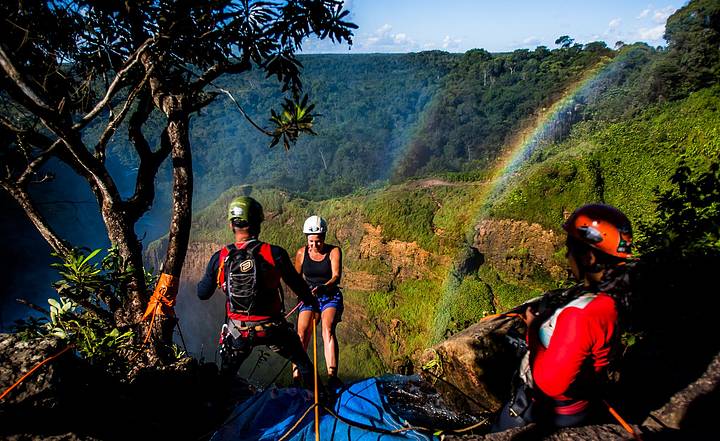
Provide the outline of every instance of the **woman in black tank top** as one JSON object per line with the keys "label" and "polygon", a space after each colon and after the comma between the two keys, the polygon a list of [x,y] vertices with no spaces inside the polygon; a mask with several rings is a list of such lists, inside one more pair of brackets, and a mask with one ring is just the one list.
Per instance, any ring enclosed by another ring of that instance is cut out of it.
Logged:
{"label": "woman in black tank top", "polygon": [[[324,243],[327,230],[327,222],[318,216],[312,216],[305,221],[303,231],[306,236],[307,243],[296,252],[295,268],[305,279],[314,294],[318,299],[319,307],[315,309],[308,305],[303,305],[300,309],[298,321],[298,331],[303,347],[307,349],[312,333],[312,321],[315,314],[320,315],[324,352],[328,374],[328,387],[337,388],[341,383],[337,376],[339,351],[336,333],[336,326],[341,320],[343,309],[343,299],[339,286],[342,274],[342,253],[339,247]],[[299,375],[294,369],[293,374],[294,378]]]}

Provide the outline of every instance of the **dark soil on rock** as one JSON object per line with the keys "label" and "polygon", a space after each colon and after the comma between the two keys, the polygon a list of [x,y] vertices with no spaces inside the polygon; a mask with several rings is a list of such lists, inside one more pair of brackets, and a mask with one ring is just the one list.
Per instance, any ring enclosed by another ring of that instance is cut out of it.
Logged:
{"label": "dark soil on rock", "polygon": [[[220,377],[214,364],[201,365],[190,358],[168,368],[143,370],[130,382],[122,381],[109,375],[101,366],[91,366],[69,351],[41,368],[11,392],[0,404],[0,439],[23,440],[99,440],[158,439],[195,440],[207,439],[229,414],[236,402],[250,396],[252,392],[246,384],[237,379],[229,381]],[[0,334],[0,390],[4,391],[37,363],[61,350],[60,342],[49,339],[22,341],[12,334]]]}

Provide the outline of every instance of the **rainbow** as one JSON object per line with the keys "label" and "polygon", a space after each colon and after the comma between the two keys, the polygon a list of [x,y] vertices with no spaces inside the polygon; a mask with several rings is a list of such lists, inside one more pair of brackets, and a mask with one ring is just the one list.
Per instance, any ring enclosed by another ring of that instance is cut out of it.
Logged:
{"label": "rainbow", "polygon": [[516,173],[533,155],[537,151],[543,148],[559,129],[565,120],[578,110],[577,106],[592,100],[612,83],[617,73],[623,69],[625,57],[621,54],[611,60],[604,60],[585,72],[584,76],[567,88],[562,97],[555,102],[551,107],[542,110],[531,127],[523,131],[516,137],[516,141],[510,144],[498,160],[483,196],[486,204],[501,193],[506,188],[509,181]]}

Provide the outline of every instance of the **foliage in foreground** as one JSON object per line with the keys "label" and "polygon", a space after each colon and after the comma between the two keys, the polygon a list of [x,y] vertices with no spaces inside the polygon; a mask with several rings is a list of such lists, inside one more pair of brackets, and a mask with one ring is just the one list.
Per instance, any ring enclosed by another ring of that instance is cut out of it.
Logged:
{"label": "foliage in foreground", "polygon": [[[61,278],[52,285],[59,295],[58,299],[48,298],[49,310],[33,305],[35,309],[43,312],[44,316],[39,318],[33,317],[16,322],[15,331],[23,338],[27,339],[48,336],[54,336],[73,346],[79,355],[95,365],[106,367],[109,373],[119,375],[122,379],[131,368],[129,361],[135,358],[143,348],[134,343],[135,334],[132,329],[117,327],[110,311],[110,305],[120,302],[125,298],[131,270],[115,248],[109,248],[101,260],[96,259],[102,250],[97,249],[87,254],[82,250],[74,249],[68,257],[60,262],[52,264]],[[155,282],[152,273],[145,272],[146,282],[149,286]],[[176,348],[176,358],[182,355]]]}

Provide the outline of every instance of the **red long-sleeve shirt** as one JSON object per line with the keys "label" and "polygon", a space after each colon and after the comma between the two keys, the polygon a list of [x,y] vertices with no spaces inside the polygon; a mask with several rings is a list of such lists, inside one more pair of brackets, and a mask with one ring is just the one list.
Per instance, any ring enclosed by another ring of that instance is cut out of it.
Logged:
{"label": "red long-sleeve shirt", "polygon": [[617,325],[617,312],[614,300],[603,292],[598,294],[585,294],[554,313],[552,317],[544,322],[538,332],[528,332],[528,342],[531,353],[531,367],[535,386],[548,396],[557,400],[580,399],[587,397],[573,395],[589,385],[584,382],[591,381],[608,365],[612,339]]}

